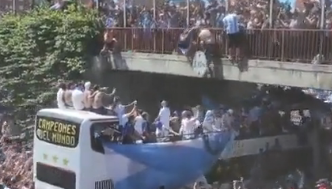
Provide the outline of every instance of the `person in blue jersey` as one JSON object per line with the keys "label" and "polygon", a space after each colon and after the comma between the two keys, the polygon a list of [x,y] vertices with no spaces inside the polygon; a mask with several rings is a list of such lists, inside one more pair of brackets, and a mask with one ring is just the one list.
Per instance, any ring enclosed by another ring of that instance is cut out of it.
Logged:
{"label": "person in blue jersey", "polygon": [[136,132],[134,126],[135,121],[135,117],[131,115],[131,116],[128,117],[128,120],[122,128],[122,143],[125,144],[131,144],[135,143],[135,134]]}
{"label": "person in blue jersey", "polygon": [[240,32],[238,16],[237,15],[235,12],[230,12],[230,13],[226,15],[223,19],[224,28],[225,28],[228,38],[228,44],[229,48],[228,51],[229,57],[232,61],[237,59],[240,58],[240,53],[241,37],[242,37]]}
{"label": "person in blue jersey", "polygon": [[156,130],[148,120],[148,113],[146,112],[144,112],[141,114],[143,119],[142,127],[143,135],[142,133],[143,143],[151,143],[156,142],[156,138],[155,131]]}
{"label": "person in blue jersey", "polygon": [[144,7],[143,11],[141,13],[141,22],[140,24],[143,29],[143,38],[146,40],[150,39],[152,36],[151,30],[154,24],[150,11],[151,10],[148,10]]}

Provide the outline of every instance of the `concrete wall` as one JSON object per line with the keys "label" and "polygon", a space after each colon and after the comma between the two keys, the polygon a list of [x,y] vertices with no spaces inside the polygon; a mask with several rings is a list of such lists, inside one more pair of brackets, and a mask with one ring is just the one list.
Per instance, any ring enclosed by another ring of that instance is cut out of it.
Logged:
{"label": "concrete wall", "polygon": [[[248,71],[240,72],[237,66],[233,65],[227,59],[219,60],[220,64],[215,64],[218,69],[218,75],[220,75],[227,80],[247,82],[290,86],[299,87],[310,87],[324,89],[332,89],[332,66],[324,65],[316,65],[296,63],[258,60],[248,60]],[[113,68],[124,70],[138,71],[163,74],[178,75],[190,77],[201,77],[192,68],[184,56],[138,53],[123,53],[122,55],[114,58]]]}

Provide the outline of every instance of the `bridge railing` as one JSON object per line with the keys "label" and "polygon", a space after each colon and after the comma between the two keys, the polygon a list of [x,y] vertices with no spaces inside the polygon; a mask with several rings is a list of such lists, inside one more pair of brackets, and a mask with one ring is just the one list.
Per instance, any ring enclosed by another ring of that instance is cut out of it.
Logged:
{"label": "bridge railing", "polygon": [[[250,58],[268,60],[309,63],[318,55],[322,55],[324,63],[332,61],[332,31],[324,30],[312,30],[278,29],[260,29],[258,30],[247,30],[243,31],[242,41],[243,49]],[[157,29],[153,30],[140,28],[113,28],[114,33],[122,46],[124,51],[131,51],[149,53],[171,54],[178,53],[177,46],[180,35],[183,32],[184,28]],[[210,30],[215,38],[217,43],[216,45],[217,51],[221,57],[226,56],[227,39],[226,35],[222,29],[211,28]]]}

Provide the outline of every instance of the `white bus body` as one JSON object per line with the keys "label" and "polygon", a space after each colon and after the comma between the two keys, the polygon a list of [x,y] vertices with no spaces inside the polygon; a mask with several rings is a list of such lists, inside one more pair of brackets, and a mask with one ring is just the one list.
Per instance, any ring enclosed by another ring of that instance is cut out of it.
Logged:
{"label": "white bus body", "polygon": [[111,183],[105,167],[106,160],[105,156],[92,150],[90,137],[91,135],[90,130],[92,123],[118,123],[117,117],[112,116],[105,116],[86,111],[67,110],[59,109],[42,109],[37,114],[35,128],[33,158],[34,181],[36,189],[90,189],[94,188],[97,181],[103,181]]}
{"label": "white bus body", "polygon": [[[231,135],[228,131],[216,133],[211,133],[188,140],[183,140],[171,142],[140,144],[123,144],[116,141],[118,135],[112,131],[119,131],[118,119],[113,116],[105,116],[86,111],[67,110],[59,109],[43,109],[37,113],[35,126],[33,158],[34,164],[33,168],[34,174],[35,189],[144,189],[173,188],[179,188],[199,177],[211,168],[218,159],[225,146],[232,140]],[[105,128],[113,128],[107,130],[105,133]],[[103,131],[103,135],[97,135]]]}

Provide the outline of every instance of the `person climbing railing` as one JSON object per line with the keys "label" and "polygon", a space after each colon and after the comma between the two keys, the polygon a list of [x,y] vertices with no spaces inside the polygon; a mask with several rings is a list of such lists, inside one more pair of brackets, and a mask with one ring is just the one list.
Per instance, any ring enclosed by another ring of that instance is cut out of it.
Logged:
{"label": "person climbing railing", "polygon": [[[249,58],[254,59],[270,60],[274,61],[308,63],[329,63],[332,59],[332,31],[316,30],[307,30],[303,29],[299,30],[291,29],[268,29],[250,30],[248,29],[243,31],[245,33],[242,43],[244,49]],[[171,54],[179,54],[177,46],[180,35],[184,30],[183,28],[178,28],[158,29],[148,30],[141,28],[112,28],[115,36],[122,46],[122,50],[126,52],[131,51],[146,53]],[[218,55],[221,57],[226,57],[226,35],[222,29],[209,28],[216,42]]]}

